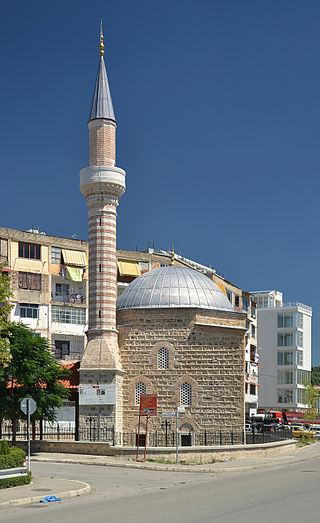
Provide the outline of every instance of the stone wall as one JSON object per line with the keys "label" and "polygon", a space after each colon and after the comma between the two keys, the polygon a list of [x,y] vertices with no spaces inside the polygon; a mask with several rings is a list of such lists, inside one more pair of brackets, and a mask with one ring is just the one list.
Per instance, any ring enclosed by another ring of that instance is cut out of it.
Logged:
{"label": "stone wall", "polygon": [[[138,422],[138,407],[135,396],[136,384],[141,382],[145,385],[146,393],[158,393],[158,416],[150,419],[150,430],[161,430],[161,424],[164,420],[161,416],[161,411],[173,411],[180,403],[180,394],[182,383],[188,383],[191,387],[191,405],[187,407],[185,413],[179,416],[179,430],[187,431],[224,429],[241,430],[244,424],[244,347],[245,315],[227,312],[205,311],[198,309],[172,309],[121,311],[118,314],[119,346],[123,369],[126,373],[123,380],[123,432],[131,432],[136,430]],[[158,369],[158,351],[162,346],[168,350],[168,369]]]}

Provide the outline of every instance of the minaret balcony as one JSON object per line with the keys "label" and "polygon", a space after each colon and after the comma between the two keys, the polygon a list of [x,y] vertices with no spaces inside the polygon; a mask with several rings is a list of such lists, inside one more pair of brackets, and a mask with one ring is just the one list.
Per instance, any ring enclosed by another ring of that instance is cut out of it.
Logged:
{"label": "minaret balcony", "polygon": [[119,198],[125,191],[125,180],[126,174],[124,170],[115,166],[91,166],[80,170],[80,190],[85,197],[90,194],[92,190],[96,191],[101,190],[102,192],[107,190]]}

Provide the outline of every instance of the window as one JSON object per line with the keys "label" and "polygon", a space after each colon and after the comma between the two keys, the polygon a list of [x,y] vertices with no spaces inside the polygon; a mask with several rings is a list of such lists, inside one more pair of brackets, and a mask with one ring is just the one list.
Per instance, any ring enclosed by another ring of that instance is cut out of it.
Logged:
{"label": "window", "polygon": [[305,389],[297,389],[297,403],[303,404],[307,404],[306,392]]}
{"label": "window", "polygon": [[233,293],[227,289],[226,290],[228,300],[232,303]]}
{"label": "window", "polygon": [[295,383],[295,371],[291,370],[279,370],[278,368],[277,375],[277,383],[280,384],[290,385]]}
{"label": "window", "polygon": [[303,366],[303,351],[299,350],[297,352],[297,365],[302,366]]}
{"label": "window", "polygon": [[282,313],[284,314],[278,314],[278,328],[289,327],[293,327],[294,325],[294,313],[286,314]]}
{"label": "window", "polygon": [[181,385],[180,394],[180,403],[181,405],[190,406],[192,403],[192,389],[190,384],[186,382],[185,382]]}
{"label": "window", "polygon": [[297,369],[297,383],[301,385],[303,385],[303,383],[306,379],[306,381],[311,381],[311,372],[309,371]]}
{"label": "window", "polygon": [[65,356],[69,355],[70,351],[70,343],[69,341],[59,340],[55,340],[55,357],[60,359],[64,359],[66,357]]}
{"label": "window", "polygon": [[291,333],[278,333],[278,346],[292,346],[293,344],[293,334]]}
{"label": "window", "polygon": [[289,389],[278,389],[277,392],[277,399],[278,403],[293,403],[293,390]]}
{"label": "window", "polygon": [[68,296],[69,294],[69,287],[71,287],[67,284],[62,284],[56,283],[56,295],[61,296]]}
{"label": "window", "polygon": [[301,331],[297,331],[297,343],[298,347],[303,347],[303,332]]}
{"label": "window", "polygon": [[135,403],[136,405],[140,405],[140,398],[141,394],[146,394],[146,385],[142,382],[137,382],[135,386]]}
{"label": "window", "polygon": [[300,328],[303,328],[303,314],[300,312],[298,312],[297,326]]}
{"label": "window", "polygon": [[293,365],[294,363],[293,352],[278,351],[277,356],[277,364],[280,365]]}
{"label": "window", "polygon": [[28,318],[37,319],[39,316],[39,305],[37,304],[29,304],[21,303],[20,306],[20,317],[23,318]]}
{"label": "window", "polygon": [[235,296],[235,306],[238,307],[240,306],[240,296],[236,295]]}
{"label": "window", "polygon": [[246,298],[242,298],[242,308],[247,311],[248,309],[248,300]]}
{"label": "window", "polygon": [[51,247],[51,263],[61,264],[61,248],[57,247]]}
{"label": "window", "polygon": [[42,291],[41,290],[41,274],[37,274],[25,272],[18,272],[18,285],[19,289],[32,290]]}
{"label": "window", "polygon": [[19,242],[19,257],[27,258],[32,259],[40,259],[41,246],[38,244],[34,244],[22,242]]}
{"label": "window", "polygon": [[256,395],[256,385],[254,384],[250,384],[250,395]]}
{"label": "window", "polygon": [[251,316],[252,318],[256,318],[256,309],[255,307],[251,307]]}
{"label": "window", "polygon": [[79,308],[68,307],[52,306],[52,322],[64,323],[75,324],[85,324],[85,309]]}
{"label": "window", "polygon": [[255,338],[256,336],[256,328],[252,323],[251,328],[251,332],[252,338]]}
{"label": "window", "polygon": [[163,347],[158,350],[158,369],[168,369],[169,358],[168,355],[168,350],[165,348]]}

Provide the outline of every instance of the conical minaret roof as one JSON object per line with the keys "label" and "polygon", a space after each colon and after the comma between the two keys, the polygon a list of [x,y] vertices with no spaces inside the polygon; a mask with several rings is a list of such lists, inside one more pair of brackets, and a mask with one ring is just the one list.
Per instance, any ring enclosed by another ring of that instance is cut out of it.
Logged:
{"label": "conical minaret roof", "polygon": [[102,28],[101,26],[100,39],[100,61],[96,79],[95,87],[92,102],[89,120],[97,119],[101,118],[110,119],[116,122],[115,118],[112,101],[104,59],[104,49]]}

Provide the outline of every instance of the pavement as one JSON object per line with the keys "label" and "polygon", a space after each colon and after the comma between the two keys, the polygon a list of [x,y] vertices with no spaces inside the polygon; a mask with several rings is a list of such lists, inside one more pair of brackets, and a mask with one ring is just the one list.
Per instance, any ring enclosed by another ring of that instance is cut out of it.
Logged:
{"label": "pavement", "polygon": [[[100,456],[58,453],[36,453],[31,456],[31,470],[33,462],[44,462],[67,463],[113,467],[119,467],[176,472],[220,474],[230,472],[243,472],[262,468],[279,467],[304,461],[308,461],[320,457],[320,441],[311,445],[299,448],[293,447],[290,453],[279,456],[259,458],[250,458],[195,465],[166,464],[151,462],[137,462],[124,458],[118,458],[106,456]],[[27,504],[38,503],[47,495],[54,495],[59,498],[64,499],[91,493],[90,485],[81,481],[46,477],[39,478],[35,476],[29,485],[0,490],[0,509]]]}

